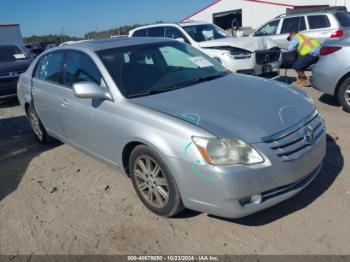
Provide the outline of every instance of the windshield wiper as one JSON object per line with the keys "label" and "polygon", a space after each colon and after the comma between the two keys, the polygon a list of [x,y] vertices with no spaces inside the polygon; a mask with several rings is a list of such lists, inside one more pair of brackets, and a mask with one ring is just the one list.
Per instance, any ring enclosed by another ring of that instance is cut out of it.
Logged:
{"label": "windshield wiper", "polygon": [[174,85],[168,85],[170,86],[156,88],[148,90],[148,91],[129,95],[126,97],[131,98],[132,98],[144,96],[157,94],[170,91],[177,89],[182,88]]}
{"label": "windshield wiper", "polygon": [[192,80],[186,82],[181,85],[182,87],[189,86],[199,83],[204,82],[210,81],[227,75],[230,73],[227,71],[225,71],[225,72],[218,74],[206,76],[196,78]]}
{"label": "windshield wiper", "polygon": [[160,87],[155,87],[145,92],[138,93],[127,96],[128,98],[132,98],[144,96],[157,94],[183,88],[186,87],[199,83],[209,81],[228,75],[229,73],[230,72],[226,71],[225,72],[218,74],[201,77],[196,78],[191,80],[182,82],[175,85],[171,85]]}

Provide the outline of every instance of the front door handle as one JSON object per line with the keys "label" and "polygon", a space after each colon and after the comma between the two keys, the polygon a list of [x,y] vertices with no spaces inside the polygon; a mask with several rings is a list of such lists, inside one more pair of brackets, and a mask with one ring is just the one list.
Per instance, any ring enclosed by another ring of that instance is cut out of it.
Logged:
{"label": "front door handle", "polygon": [[61,98],[60,104],[65,107],[66,106],[68,105],[68,100],[64,98],[62,100]]}
{"label": "front door handle", "polygon": [[39,93],[39,89],[38,89],[34,87],[32,87],[32,94],[34,94]]}

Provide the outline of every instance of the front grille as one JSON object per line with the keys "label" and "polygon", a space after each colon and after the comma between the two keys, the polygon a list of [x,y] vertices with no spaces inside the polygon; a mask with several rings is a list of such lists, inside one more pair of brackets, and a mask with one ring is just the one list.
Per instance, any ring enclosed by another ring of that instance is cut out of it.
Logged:
{"label": "front grille", "polygon": [[256,51],[256,63],[260,65],[262,65],[274,62],[279,61],[281,52],[282,51],[278,48],[274,48],[272,49],[261,51]]}
{"label": "front grille", "polygon": [[304,154],[315,144],[317,144],[325,133],[325,127],[322,119],[320,115],[316,112],[297,125],[295,129],[288,130],[277,135],[268,138],[264,138],[264,142],[270,147],[283,162],[288,161],[294,160],[300,158]]}
{"label": "front grille", "polygon": [[284,194],[294,190],[300,189],[312,181],[320,171],[322,167],[321,163],[319,166],[308,175],[305,177],[291,184],[285,185],[262,193],[262,199],[263,203],[265,201]]}
{"label": "front grille", "polygon": [[19,75],[23,73],[23,71],[15,71],[17,72],[12,72],[0,73],[0,79],[6,79],[4,80],[12,79],[16,79],[20,76]]}

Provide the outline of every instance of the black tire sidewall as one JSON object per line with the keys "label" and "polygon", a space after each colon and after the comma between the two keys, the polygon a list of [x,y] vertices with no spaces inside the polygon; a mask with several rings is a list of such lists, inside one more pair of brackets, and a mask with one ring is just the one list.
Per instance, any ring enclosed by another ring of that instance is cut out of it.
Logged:
{"label": "black tire sidewall", "polygon": [[31,110],[32,112],[33,110],[37,117],[39,122],[39,126],[42,132],[42,138],[40,139],[34,131],[34,129],[33,131],[34,135],[39,142],[43,144],[49,143],[48,142],[49,138],[47,133],[36,111],[34,106],[31,104],[28,109],[28,115],[29,119],[32,129],[33,129],[33,126],[31,120],[31,116],[30,118]]}
{"label": "black tire sidewall", "polygon": [[[176,182],[172,173],[168,166],[162,158],[157,151],[148,146],[140,145],[135,148],[132,152],[129,160],[129,164],[130,176],[135,190],[144,205],[155,214],[166,217],[170,217],[175,215],[183,209],[183,206],[180,194]],[[167,180],[169,188],[169,199],[167,205],[163,208],[156,208],[149,204],[144,198],[142,194],[137,187],[134,175],[134,164],[137,158],[143,155],[147,155],[153,158],[160,166]]]}
{"label": "black tire sidewall", "polygon": [[350,78],[347,78],[341,85],[338,91],[338,99],[341,104],[343,107],[344,111],[349,112],[350,114],[350,107],[345,100],[345,91],[348,86],[350,86]]}

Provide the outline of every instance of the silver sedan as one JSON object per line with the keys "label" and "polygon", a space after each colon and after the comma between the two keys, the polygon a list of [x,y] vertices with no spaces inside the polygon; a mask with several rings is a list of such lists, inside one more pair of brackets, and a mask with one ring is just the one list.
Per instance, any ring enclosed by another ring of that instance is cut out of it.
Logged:
{"label": "silver sedan", "polygon": [[313,66],[312,75],[312,83],[315,88],[327,94],[333,95],[339,100],[345,111],[350,112],[350,62],[349,64],[350,56],[350,37],[337,40],[329,40],[325,41],[320,51],[320,58],[317,64]]}
{"label": "silver sedan", "polygon": [[171,40],[152,38],[125,38],[109,40],[90,41],[68,45],[46,52],[36,59],[27,72],[20,77],[18,96],[39,141],[46,144],[52,138],[59,139],[129,175],[136,192],[146,207],[158,215],[169,217],[181,211],[184,207],[224,217],[242,217],[267,208],[293,196],[307,186],[317,175],[321,169],[325,151],[326,132],[323,121],[309,96],[303,91],[276,81],[229,73],[215,60],[186,44]]}

